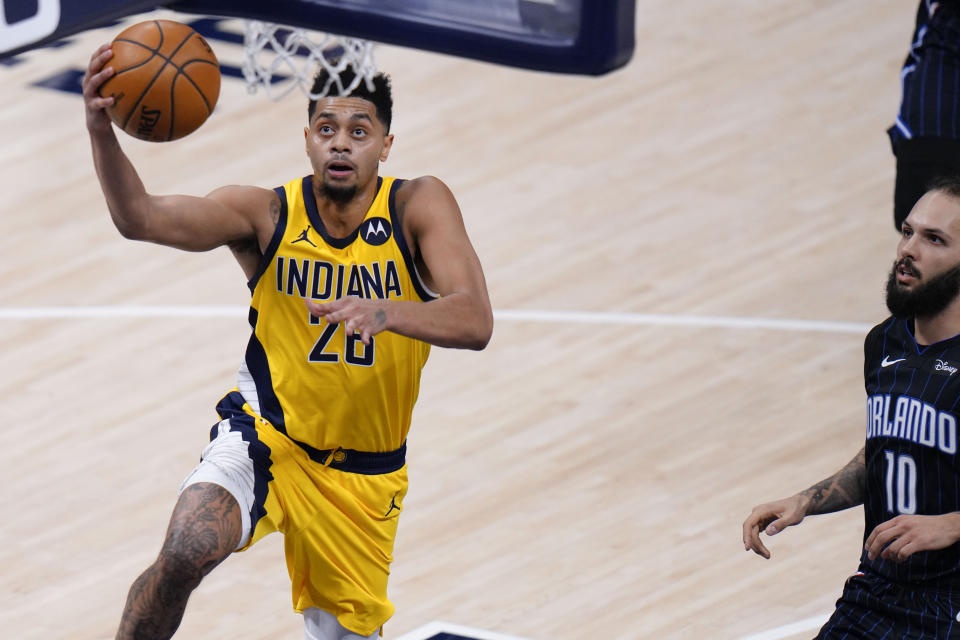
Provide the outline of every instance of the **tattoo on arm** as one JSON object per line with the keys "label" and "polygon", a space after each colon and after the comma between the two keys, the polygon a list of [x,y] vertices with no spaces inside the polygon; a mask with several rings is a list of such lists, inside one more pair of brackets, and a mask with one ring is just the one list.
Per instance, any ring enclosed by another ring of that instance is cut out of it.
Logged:
{"label": "tattoo on arm", "polygon": [[279,223],[281,209],[281,205],[279,197],[275,193],[271,200],[270,209],[270,215],[273,222],[275,226]]}
{"label": "tattoo on arm", "polygon": [[[405,198],[398,197],[395,202],[397,226],[400,230],[399,233],[403,233],[412,255],[416,259],[418,256],[418,248],[416,242],[417,238],[411,236],[404,231],[405,227],[404,223],[406,215],[406,210],[407,202]],[[408,182],[401,186],[398,193],[402,192],[404,188],[410,183]],[[395,229],[395,233],[399,232]]]}
{"label": "tattoo on arm", "polygon": [[866,486],[865,449],[864,447],[849,463],[834,475],[810,487],[801,494],[809,498],[808,515],[828,513],[863,504]]}

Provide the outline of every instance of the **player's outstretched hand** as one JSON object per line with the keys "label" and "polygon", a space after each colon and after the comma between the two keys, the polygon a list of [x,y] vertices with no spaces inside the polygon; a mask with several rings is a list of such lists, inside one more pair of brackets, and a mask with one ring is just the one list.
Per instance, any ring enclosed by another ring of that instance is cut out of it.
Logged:
{"label": "player's outstretched hand", "polygon": [[878,555],[887,560],[899,563],[905,561],[916,552],[943,549],[960,540],[960,513],[949,513],[941,515],[900,515],[878,525],[869,535],[864,546],[870,560],[875,559]]}
{"label": "player's outstretched hand", "polygon": [[759,505],[754,508],[743,524],[743,539],[745,550],[751,550],[766,559],[770,559],[770,553],[761,540],[760,535],[761,529],[769,536],[775,535],[787,527],[800,523],[806,515],[809,499],[799,494],[787,498]]}
{"label": "player's outstretched hand", "polygon": [[86,120],[88,129],[92,131],[111,128],[111,121],[104,109],[113,104],[114,97],[100,97],[99,89],[103,83],[113,75],[113,67],[105,66],[112,56],[112,51],[109,44],[103,44],[92,55],[82,82],[82,89],[86,110]]}
{"label": "player's outstretched hand", "polygon": [[370,337],[386,329],[387,314],[382,307],[382,302],[375,300],[369,300],[351,296],[338,299],[328,303],[319,304],[308,299],[306,301],[307,308],[312,315],[326,319],[328,323],[333,324],[344,322],[347,336],[358,332],[364,345],[370,345]]}

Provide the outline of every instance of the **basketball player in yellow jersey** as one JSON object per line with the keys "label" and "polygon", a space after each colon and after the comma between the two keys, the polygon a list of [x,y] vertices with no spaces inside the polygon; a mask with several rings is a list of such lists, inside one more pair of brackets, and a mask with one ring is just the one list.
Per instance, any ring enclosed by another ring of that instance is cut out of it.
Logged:
{"label": "basketball player in yellow jersey", "polygon": [[[454,197],[442,182],[429,176],[405,181],[379,176],[379,163],[386,160],[393,144],[389,79],[378,73],[371,90],[364,81],[349,94],[310,102],[304,142],[313,173],[271,190],[252,186],[224,186],[203,197],[149,194],[120,145],[104,110],[113,100],[99,97],[98,89],[112,74],[108,44],[94,52],[82,85],[95,168],[113,221],[123,236],[198,252],[228,244],[244,271],[252,291],[250,321],[253,329],[235,387],[216,405],[222,420],[215,425],[199,466],[185,479],[158,558],[131,586],[117,638],[170,638],[179,624],[189,595],[205,575],[235,550],[242,550],[273,531],[283,532],[294,610],[303,613],[308,640],[374,638],[394,610],[385,592],[398,518],[406,491],[405,442],[429,345],[483,350],[492,333],[492,314],[480,263],[468,238]],[[323,71],[315,79],[314,92],[327,85],[329,79]],[[346,87],[353,78],[350,68],[340,76]]]}

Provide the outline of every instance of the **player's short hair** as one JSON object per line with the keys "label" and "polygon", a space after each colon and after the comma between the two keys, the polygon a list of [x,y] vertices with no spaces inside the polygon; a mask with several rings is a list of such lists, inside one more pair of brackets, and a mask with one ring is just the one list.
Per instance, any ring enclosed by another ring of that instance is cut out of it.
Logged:
{"label": "player's short hair", "polygon": [[927,191],[940,191],[956,199],[960,199],[960,174],[951,173],[936,176],[928,183]]}
{"label": "player's short hair", "polygon": [[[373,78],[373,92],[368,88],[365,80],[361,80],[357,86],[344,97],[355,97],[364,99],[372,103],[375,107],[377,117],[385,127],[385,131],[389,134],[392,117],[392,90],[389,76],[379,71]],[[331,77],[326,68],[322,67],[314,77],[311,93],[319,93],[327,87],[331,92],[330,96],[336,96],[336,84],[330,82]],[[350,65],[338,73],[342,86],[350,86],[356,77],[355,69]],[[317,100],[310,100],[308,107],[308,123],[316,111]],[[330,60],[332,66],[336,66],[337,60]]]}

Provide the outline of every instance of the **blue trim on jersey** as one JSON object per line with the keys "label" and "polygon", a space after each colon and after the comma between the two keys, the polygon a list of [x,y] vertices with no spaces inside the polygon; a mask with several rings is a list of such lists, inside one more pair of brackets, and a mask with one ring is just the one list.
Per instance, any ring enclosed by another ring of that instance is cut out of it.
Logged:
{"label": "blue trim on jersey", "polygon": [[403,229],[395,204],[396,194],[400,187],[405,181],[397,178],[392,184],[388,200],[388,208],[394,232],[395,241],[404,259],[412,284],[422,301],[431,301],[437,298],[430,294],[421,283],[412,254],[408,246]]}
{"label": "blue trim on jersey", "polygon": [[[254,466],[254,501],[250,511],[251,536],[259,520],[266,514],[265,504],[269,483],[274,477],[271,471],[272,463],[270,448],[260,440],[256,427],[256,419],[242,410],[245,400],[238,391],[231,391],[220,400],[216,409],[222,420],[229,420],[230,431],[240,433],[243,440],[248,443],[248,454]],[[216,423],[211,430],[211,441],[217,436],[220,423]]]}
{"label": "blue trim on jersey", "polygon": [[960,336],[960,333],[931,344],[921,346],[916,340],[914,332],[913,318],[904,320],[907,333],[910,337],[916,349],[918,355],[922,355],[932,347],[939,345],[946,345]]}
{"label": "blue trim on jersey", "polygon": [[255,384],[259,402],[259,414],[273,425],[280,432],[286,434],[284,416],[281,404],[275,394],[266,353],[255,332],[258,316],[257,311],[251,305],[250,314],[251,325],[254,330],[249,340],[245,356],[245,362]]}
{"label": "blue trim on jersey", "polygon": [[[338,249],[343,249],[352,244],[358,236],[360,227],[362,223],[344,238],[335,238],[329,234],[319,214],[318,208],[312,186],[312,174],[302,178],[302,188],[303,198],[307,215],[314,228],[328,245]],[[383,180],[378,175],[374,201],[379,193]]]}
{"label": "blue trim on jersey", "polygon": [[[287,220],[287,206],[286,193],[284,187],[278,187],[273,190],[279,196],[281,205],[278,219],[274,233],[266,250],[262,257],[255,274],[247,283],[252,294],[259,280],[267,270],[272,260],[278,249],[285,231]],[[253,320],[250,325],[254,325]]]}

